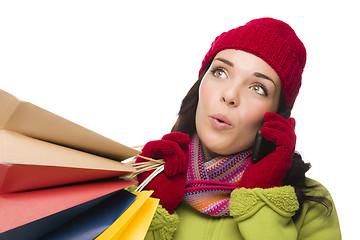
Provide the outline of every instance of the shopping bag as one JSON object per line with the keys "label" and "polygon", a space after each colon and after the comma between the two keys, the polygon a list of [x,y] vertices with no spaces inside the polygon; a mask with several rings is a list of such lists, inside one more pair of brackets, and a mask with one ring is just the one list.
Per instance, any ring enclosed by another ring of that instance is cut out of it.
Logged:
{"label": "shopping bag", "polygon": [[137,196],[135,200],[129,207],[114,223],[94,240],[116,240],[120,239],[133,240],[139,240],[144,239],[159,202],[159,199],[151,198],[150,196],[154,191],[143,191],[138,193],[134,192]]}
{"label": "shopping bag", "polygon": [[92,180],[132,173],[136,170],[132,166],[119,162],[129,157],[137,155],[139,151],[122,145],[56,115],[27,102],[20,101],[15,97],[5,92],[0,89],[0,163],[4,163],[0,168],[0,194],[36,189]]}
{"label": "shopping bag", "polygon": [[0,193],[20,191],[60,185],[109,177],[122,175],[134,172],[135,168],[117,161],[91,154],[28,137],[21,134],[5,130],[0,130],[0,162],[4,164],[1,166],[0,185],[6,185],[7,190],[0,186]]}
{"label": "shopping bag", "polygon": [[[120,163],[124,160],[139,154],[140,152],[111,140],[43,109],[30,103],[21,101],[12,95],[0,90],[0,239],[38,239],[50,233],[88,210],[113,197],[122,189],[136,183],[136,181],[115,178],[104,180],[99,179],[122,175],[137,171],[131,165]],[[90,234],[94,236],[100,232],[114,221],[114,215],[112,219]],[[118,209],[116,219],[119,219],[120,210]]]}
{"label": "shopping bag", "polygon": [[108,178],[128,173],[128,171],[113,171],[98,169],[75,168],[67,167],[45,166],[21,164],[12,164],[0,163],[0,194],[11,193],[44,188],[88,181],[97,179]]}
{"label": "shopping bag", "polygon": [[143,205],[132,220],[127,226],[125,229],[123,228],[121,233],[118,239],[137,240],[143,240],[145,237],[154,215],[157,207],[159,203],[159,199],[151,198],[149,198]]}
{"label": "shopping bag", "polygon": [[40,239],[47,240],[80,240],[88,240],[86,239],[92,240],[100,234],[114,222],[129,206],[134,200],[137,196],[125,190],[122,190],[117,193],[76,217],[42,238]]}
{"label": "shopping bag", "polygon": [[54,230],[74,217],[96,205],[102,201],[110,197],[117,191],[136,183],[136,181],[130,180],[109,179],[105,180],[52,188],[16,193],[11,193],[0,195],[0,239],[28,239],[37,239]]}
{"label": "shopping bag", "polygon": [[140,153],[140,152],[132,148],[127,147],[123,145],[98,134],[92,131],[63,118],[28,102],[21,101],[12,95],[0,89],[0,129],[6,130],[22,134],[31,138],[53,143],[62,146],[75,149],[114,160],[121,161],[136,155]]}

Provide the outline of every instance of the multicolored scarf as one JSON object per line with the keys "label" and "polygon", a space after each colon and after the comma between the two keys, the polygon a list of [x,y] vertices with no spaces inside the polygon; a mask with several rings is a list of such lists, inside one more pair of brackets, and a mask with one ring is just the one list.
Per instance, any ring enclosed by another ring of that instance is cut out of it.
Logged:
{"label": "multicolored scarf", "polygon": [[190,157],[187,175],[187,182],[185,190],[184,199],[191,206],[203,213],[214,216],[229,216],[229,205],[230,195],[233,190],[240,187],[239,183],[242,175],[250,161],[251,150],[244,151],[234,155],[224,157],[224,156],[217,157],[213,159],[207,160],[204,157],[201,143],[197,135],[195,135],[190,143],[189,154]]}

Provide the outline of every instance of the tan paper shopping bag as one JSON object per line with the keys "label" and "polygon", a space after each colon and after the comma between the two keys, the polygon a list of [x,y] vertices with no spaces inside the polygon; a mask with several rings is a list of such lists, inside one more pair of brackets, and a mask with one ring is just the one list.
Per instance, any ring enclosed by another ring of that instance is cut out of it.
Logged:
{"label": "tan paper shopping bag", "polygon": [[12,95],[0,89],[0,129],[7,130],[25,135],[29,137],[53,143],[75,149],[108,158],[120,161],[139,154],[139,151],[125,146],[98,134],[90,130],[43,109],[28,102],[21,101]]}
{"label": "tan paper shopping bag", "polygon": [[18,100],[17,98],[1,90],[0,91],[0,194],[23,191],[92,180],[128,174],[136,170],[131,166],[120,162],[125,159],[137,155],[139,151],[111,140],[32,104]]}

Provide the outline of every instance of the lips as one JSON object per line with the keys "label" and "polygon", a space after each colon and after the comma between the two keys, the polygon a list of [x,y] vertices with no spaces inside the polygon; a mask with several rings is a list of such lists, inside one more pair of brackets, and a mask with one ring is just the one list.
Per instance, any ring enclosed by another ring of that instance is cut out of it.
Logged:
{"label": "lips", "polygon": [[210,115],[210,120],[214,128],[221,130],[224,130],[229,129],[233,127],[231,121],[224,115],[220,114]]}

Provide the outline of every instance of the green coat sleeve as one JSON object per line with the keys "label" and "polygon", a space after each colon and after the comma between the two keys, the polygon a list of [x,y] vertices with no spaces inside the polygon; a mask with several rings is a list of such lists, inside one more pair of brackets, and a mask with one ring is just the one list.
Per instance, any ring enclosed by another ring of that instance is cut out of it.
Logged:
{"label": "green coat sleeve", "polygon": [[168,240],[172,239],[174,233],[177,229],[179,224],[179,217],[177,213],[169,214],[160,204],[157,208],[146,236],[144,240]]}
{"label": "green coat sleeve", "polygon": [[294,224],[292,218],[299,206],[293,187],[289,186],[279,187],[267,189],[248,189],[242,188],[234,190],[231,195],[230,204],[230,213],[237,223],[240,233],[244,239],[298,239],[305,240],[332,239],[336,240],[341,239],[341,233],[338,219],[335,207],[332,199],[328,191],[322,186],[315,182],[307,185],[320,185],[310,190],[306,195],[313,196],[321,196],[326,197],[333,206],[331,211],[322,204],[305,200],[300,216]]}
{"label": "green coat sleeve", "polygon": [[321,204],[309,201],[305,202],[300,216],[296,223],[297,227],[299,231],[298,238],[301,239],[312,240],[323,239],[336,240],[341,239],[341,232],[338,218],[335,206],[332,198],[330,194],[326,188],[317,182],[311,179],[307,179],[307,186],[317,186],[307,193],[307,195],[316,196],[320,196],[325,197],[328,201],[328,207]]}
{"label": "green coat sleeve", "polygon": [[283,239],[289,240],[293,239],[297,239],[297,229],[291,218],[299,207],[294,188],[289,186],[282,187],[276,187],[268,189],[263,189],[259,188],[251,189],[240,188],[233,191],[231,195],[229,209],[230,207],[230,214],[237,223],[240,233],[243,238],[248,240],[257,239],[274,239],[278,240]]}

